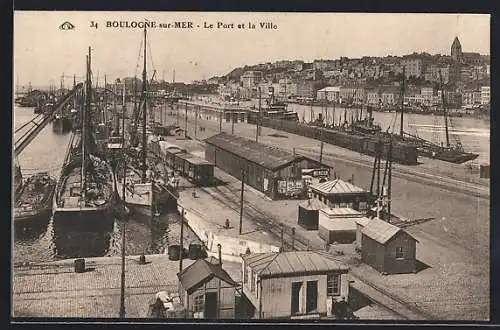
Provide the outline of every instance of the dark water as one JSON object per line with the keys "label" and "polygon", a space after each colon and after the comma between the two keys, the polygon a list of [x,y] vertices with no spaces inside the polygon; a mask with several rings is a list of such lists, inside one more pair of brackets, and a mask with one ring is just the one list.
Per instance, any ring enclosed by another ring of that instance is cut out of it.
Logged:
{"label": "dark water", "polygon": [[[96,229],[89,232],[85,232],[58,227],[51,218],[43,218],[30,223],[14,224],[13,229],[13,262],[20,262],[30,261],[32,262],[53,260],[66,258],[121,255],[121,236],[122,224],[121,220],[115,220],[109,229]],[[168,245],[169,233],[169,225],[179,221],[180,217],[175,209],[165,210],[164,214],[152,221],[148,221],[144,219],[129,219],[125,225],[125,250],[127,255],[163,253]],[[24,177],[38,171],[48,171],[53,177],[58,178],[69,140],[70,134],[59,135],[52,132],[50,123],[21,154],[17,160],[21,167]],[[19,127],[34,117],[33,108],[15,108],[14,119],[14,126]]]}

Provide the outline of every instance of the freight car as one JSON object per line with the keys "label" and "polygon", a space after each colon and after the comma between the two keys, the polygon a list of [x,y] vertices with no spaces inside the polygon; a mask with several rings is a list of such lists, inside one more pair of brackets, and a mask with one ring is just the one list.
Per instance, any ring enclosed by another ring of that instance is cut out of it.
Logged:
{"label": "freight car", "polygon": [[[375,155],[376,151],[375,146],[379,142],[379,138],[375,136],[369,136],[348,132],[313,126],[299,123],[295,121],[274,119],[266,117],[262,117],[260,121],[261,126],[267,127],[310,138],[316,139],[326,143],[338,146],[369,155]],[[392,156],[392,160],[399,163],[407,165],[418,165],[418,156],[416,146],[398,141],[393,141]],[[386,139],[382,139],[382,157],[387,158],[389,147],[389,141]],[[256,124],[256,117],[249,117],[248,122]]]}

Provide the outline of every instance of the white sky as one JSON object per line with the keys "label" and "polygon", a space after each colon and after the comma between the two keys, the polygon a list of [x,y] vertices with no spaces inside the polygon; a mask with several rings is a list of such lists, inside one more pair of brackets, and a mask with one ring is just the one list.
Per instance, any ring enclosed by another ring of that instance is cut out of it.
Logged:
{"label": "white sky", "polygon": [[[34,86],[47,85],[51,82],[59,85],[61,75],[82,75],[85,69],[85,57],[88,47],[92,47],[92,67],[95,77],[98,71],[101,82],[105,72],[109,81],[119,77],[142,75],[142,61],[138,61],[139,51],[143,34],[141,29],[105,28],[106,21],[147,20],[160,22],[193,21],[194,29],[148,29],[148,36],[153,62],[148,55],[148,77],[152,74],[153,63],[157,78],[172,81],[172,73],[175,68],[176,81],[190,81],[225,74],[236,67],[285,59],[311,61],[315,59],[334,59],[344,56],[350,57],[400,55],[423,51],[433,54],[449,54],[453,38],[458,35],[464,52],[490,53],[490,16],[474,14],[374,14],[352,13],[219,13],[187,12],[55,12],[15,11],[14,16],[14,81],[25,86],[29,81]],[[204,23],[245,23],[245,29],[203,29]],[[75,25],[75,29],[68,31],[60,30],[59,26],[67,20]],[[261,22],[271,22],[277,25],[278,29],[262,29],[257,25]],[[98,29],[90,28],[90,21],[98,22]],[[257,28],[253,30],[248,29],[248,22],[254,23]],[[66,85],[72,84],[73,79],[66,79]]]}

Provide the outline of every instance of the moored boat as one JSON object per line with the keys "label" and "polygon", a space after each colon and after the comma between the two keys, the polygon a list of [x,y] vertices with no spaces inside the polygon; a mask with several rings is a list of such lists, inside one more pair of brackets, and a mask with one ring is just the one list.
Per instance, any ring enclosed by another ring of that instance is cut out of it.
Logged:
{"label": "moored boat", "polygon": [[51,214],[51,203],[54,192],[56,181],[46,172],[40,172],[28,177],[23,184],[22,191],[16,201],[14,209],[14,223],[23,223],[34,221],[41,219],[48,219]]}

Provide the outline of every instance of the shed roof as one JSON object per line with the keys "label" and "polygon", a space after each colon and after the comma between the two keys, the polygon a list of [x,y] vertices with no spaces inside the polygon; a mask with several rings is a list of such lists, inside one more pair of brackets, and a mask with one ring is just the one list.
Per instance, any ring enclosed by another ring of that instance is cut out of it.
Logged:
{"label": "shed roof", "polygon": [[182,286],[186,291],[190,292],[200,284],[210,281],[214,276],[233,286],[237,286],[237,283],[228,275],[226,271],[222,269],[217,265],[215,265],[203,259],[198,259],[198,260],[185,269],[177,275]]}
{"label": "shed roof", "polygon": [[366,226],[362,230],[362,234],[363,234],[376,241],[382,244],[385,244],[393,237],[400,232],[404,232],[417,241],[415,238],[402,229],[385,221],[381,220],[376,217],[366,224]]}
{"label": "shed roof", "polygon": [[313,198],[314,199],[309,199],[305,201],[303,201],[299,203],[299,207],[301,207],[308,210],[319,210],[327,207],[325,204],[317,199]]}
{"label": "shed roof", "polygon": [[364,227],[373,219],[370,219],[366,217],[361,217],[363,218],[359,218],[355,220],[357,224],[358,224]]}
{"label": "shed roof", "polygon": [[324,273],[332,271],[338,271],[347,272],[349,268],[348,266],[339,261],[331,259],[311,251],[289,251],[285,252],[280,252],[260,253],[241,256],[245,263],[262,277],[277,277],[287,275],[302,273]]}
{"label": "shed roof", "polygon": [[335,208],[325,207],[327,208],[322,208],[321,211],[323,213],[327,216],[331,218],[346,218],[361,217],[363,213],[354,209],[345,207],[343,208]]}
{"label": "shed roof", "polygon": [[220,148],[259,165],[271,170],[279,168],[299,159],[304,159],[304,156],[294,155],[291,153],[278,148],[269,146],[241,137],[228,134],[224,132],[218,134],[206,139],[205,142]]}
{"label": "shed roof", "polygon": [[344,181],[340,179],[334,179],[336,180],[331,180],[320,183],[314,184],[310,186],[311,189],[320,193],[324,195],[349,194],[353,194],[366,193],[365,190],[350,183]]}
{"label": "shed roof", "polygon": [[212,165],[211,163],[202,158],[189,153],[185,153],[177,156],[177,157],[182,159],[190,163],[190,164],[199,165]]}

